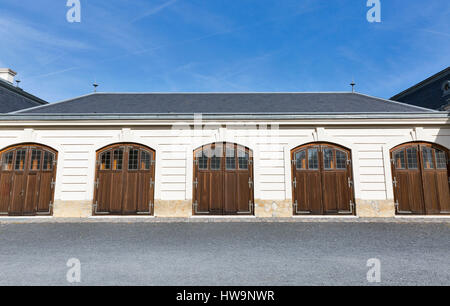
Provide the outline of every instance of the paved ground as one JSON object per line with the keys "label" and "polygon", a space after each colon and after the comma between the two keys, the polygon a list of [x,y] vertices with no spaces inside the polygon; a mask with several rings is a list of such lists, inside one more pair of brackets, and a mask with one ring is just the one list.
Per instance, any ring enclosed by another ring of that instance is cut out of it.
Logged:
{"label": "paved ground", "polygon": [[74,258],[81,260],[81,285],[368,285],[366,263],[369,258],[381,259],[381,285],[450,285],[450,223],[444,223],[349,223],[320,222],[268,223],[255,222],[251,223],[215,222],[209,223],[62,223],[0,224],[0,285],[66,285],[67,259]]}

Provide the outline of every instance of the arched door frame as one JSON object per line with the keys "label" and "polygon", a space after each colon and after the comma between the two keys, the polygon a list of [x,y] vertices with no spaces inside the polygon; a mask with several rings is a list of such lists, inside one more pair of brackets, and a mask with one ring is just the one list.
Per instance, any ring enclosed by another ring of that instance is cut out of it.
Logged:
{"label": "arched door frame", "polygon": [[[351,214],[356,215],[356,208],[355,197],[356,191],[355,187],[354,166],[353,154],[351,149],[347,147],[332,141],[312,141],[294,147],[290,149],[289,154],[289,158],[290,164],[289,168],[290,174],[290,182],[294,182],[294,174],[296,170],[294,162],[294,154],[303,148],[313,147],[314,145],[321,146],[327,146],[344,151],[348,154],[347,169],[349,175],[349,179],[348,184],[351,184],[351,194],[349,195],[350,201],[350,211],[345,211],[337,212],[340,213]],[[291,185],[291,193],[293,208],[295,210],[295,193],[292,187],[293,184],[289,184]],[[319,156],[319,169],[323,160],[320,160],[321,153]],[[350,166],[350,171],[348,171],[348,166]],[[295,211],[293,212],[295,216]]]}
{"label": "arched door frame", "polygon": [[[193,152],[199,148],[209,144],[219,142],[234,143],[250,149],[253,154],[254,199],[259,199],[261,195],[259,167],[260,167],[259,151],[255,141],[254,142],[255,137],[251,137],[247,135],[243,136],[234,135],[230,130],[225,127],[220,126],[216,124],[212,124],[212,125],[204,123],[209,129],[202,130],[201,135],[205,135],[202,137],[193,137],[193,143],[189,146],[186,147],[186,200],[193,200],[192,196],[193,194],[193,184],[194,166],[193,168],[194,160],[194,156]],[[257,124],[249,124],[244,126],[247,127],[256,129]]]}
{"label": "arched door frame", "polygon": [[[98,198],[98,191],[99,167],[100,157],[102,153],[115,148],[130,146],[134,146],[141,149],[151,152],[153,156],[153,160],[151,160],[151,180],[150,182],[153,186],[153,197],[150,199],[153,207],[149,208],[149,214],[154,214],[154,204],[156,196],[156,186],[159,184],[156,184],[156,173],[157,157],[156,150],[146,145],[141,143],[131,142],[117,142],[104,145],[96,150],[95,154],[94,171],[95,169],[93,184],[93,214],[99,215],[104,213],[97,212],[95,202]],[[124,159],[122,167],[129,167],[125,163]],[[139,167],[139,160],[138,165]]]}
{"label": "arched door frame", "polygon": [[[95,198],[93,192],[96,167],[96,152],[101,149],[109,145],[117,143],[134,143],[146,146],[152,149],[157,153],[161,152],[161,148],[157,140],[150,138],[145,138],[141,136],[134,130],[130,128],[123,128],[118,130],[116,135],[112,137],[108,137],[97,142],[93,145],[89,155],[89,178],[87,188],[86,199],[91,201]],[[159,182],[161,181],[162,154],[156,154],[155,175],[155,180]],[[161,199],[161,184],[155,184],[155,199]]]}
{"label": "arched door frame", "polygon": [[285,170],[286,192],[286,199],[291,199],[293,202],[292,195],[292,181],[291,154],[292,150],[300,146],[315,142],[323,142],[337,145],[350,150],[352,157],[352,172],[355,200],[361,199],[361,195],[359,163],[359,151],[354,143],[343,138],[327,136],[325,128],[319,127],[314,129],[314,131],[311,136],[301,139],[304,141],[300,142],[294,140],[290,141],[284,149]]}
{"label": "arched door frame", "polygon": [[[52,163],[53,165],[51,172],[52,172],[52,180],[53,181],[49,182],[51,190],[49,209],[48,211],[42,212],[36,211],[35,215],[52,215],[55,201],[56,189],[57,184],[58,180],[58,163],[59,151],[53,147],[46,144],[35,142],[29,142],[25,141],[20,143],[14,143],[6,146],[0,149],[0,167],[4,166],[2,165],[3,159],[3,154],[15,149],[16,148],[21,148],[26,147],[27,149],[34,148],[38,148],[49,152],[54,155]],[[24,169],[28,173],[29,169],[25,169],[25,167],[29,167],[26,161],[31,159],[31,156],[25,154],[26,160],[25,160]],[[41,169],[37,172],[44,172]],[[41,155],[41,159],[45,158]],[[0,172],[3,170],[0,168]]]}
{"label": "arched door frame", "polygon": [[[404,148],[412,147],[421,147],[424,145],[428,146],[433,147],[446,153],[447,163],[447,180],[445,181],[449,182],[450,165],[448,163],[450,156],[450,150],[445,146],[435,142],[427,141],[415,140],[401,143],[393,147],[389,151],[389,162],[390,166],[389,169],[391,170],[390,177],[391,186],[393,194],[393,198],[395,201],[396,196],[394,191],[395,187],[394,185],[398,183],[394,178],[394,153]],[[422,149],[420,148],[417,153],[418,158],[417,162],[419,167],[415,168],[420,172],[420,178],[421,184],[426,184],[422,181],[425,180],[424,171],[430,171],[428,170],[424,170],[423,161]],[[429,208],[425,208],[428,202],[426,199],[427,195],[425,194],[426,190],[423,190],[421,199],[425,205],[424,210],[426,214]],[[401,211],[400,208],[396,209],[396,214],[408,214],[413,212]],[[433,158],[434,168],[429,170],[433,170],[437,169],[437,164],[434,155]],[[440,213],[449,214],[449,211],[445,211]],[[397,193],[397,201],[399,195]],[[396,201],[395,205],[399,205]],[[405,163],[407,162],[405,157]]]}
{"label": "arched door frame", "polygon": [[[234,153],[236,157],[240,148],[242,148],[248,154],[249,158],[249,163],[248,167],[249,179],[247,183],[251,185],[249,205],[249,211],[239,212],[236,214],[255,214],[255,185],[254,162],[254,153],[252,149],[248,147],[235,142],[219,141],[214,141],[216,142],[207,143],[197,147],[193,150],[191,155],[192,159],[192,185],[198,185],[199,183],[196,179],[196,172],[195,168],[196,154],[200,151],[209,146],[214,146],[218,144],[222,145],[222,155],[223,161],[221,165],[221,171],[226,172],[226,161],[224,157],[225,155],[227,145],[233,145],[236,149]],[[209,214],[209,212],[200,212],[197,210],[198,200],[200,200],[196,198],[196,190],[195,186],[192,186],[192,199],[193,203],[192,208],[192,214],[194,215]],[[236,164],[236,171],[240,171],[238,165]],[[235,164],[239,162],[238,157],[235,162]]]}
{"label": "arched door frame", "polygon": [[[385,179],[386,199],[389,200],[394,201],[394,192],[392,178],[393,177],[392,172],[391,164],[390,151],[394,148],[406,143],[413,142],[422,142],[435,144],[440,146],[449,150],[450,144],[442,142],[441,140],[435,137],[423,135],[416,135],[415,137],[411,136],[400,137],[393,140],[389,142],[382,146],[383,157],[385,173]],[[416,133],[419,132],[420,134],[421,129],[416,129]]]}

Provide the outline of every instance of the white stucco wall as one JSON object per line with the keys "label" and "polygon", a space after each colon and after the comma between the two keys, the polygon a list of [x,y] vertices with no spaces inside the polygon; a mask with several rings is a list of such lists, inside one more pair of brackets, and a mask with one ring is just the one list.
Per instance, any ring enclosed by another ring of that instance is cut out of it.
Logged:
{"label": "white stucco wall", "polygon": [[250,148],[254,153],[255,198],[263,200],[291,200],[291,170],[290,151],[297,146],[316,141],[332,142],[347,147],[352,151],[355,191],[355,198],[366,200],[386,200],[393,199],[389,150],[397,145],[411,141],[425,141],[437,143],[450,149],[450,126],[446,124],[412,125],[402,125],[391,123],[381,123],[370,125],[339,125],[307,126],[274,122],[245,124],[232,123],[208,124],[193,130],[186,124],[180,123],[173,127],[169,125],[154,125],[136,124],[127,126],[102,124],[93,125],[79,124],[71,127],[62,125],[25,127],[4,125],[0,127],[0,149],[16,144],[28,142],[39,143],[52,147],[59,152],[55,194],[55,200],[70,201],[88,201],[93,199],[96,150],[110,144],[121,142],[135,142],[151,147],[156,151],[156,179],[155,200],[188,200],[192,198],[193,149],[212,142],[223,141],[234,142]]}

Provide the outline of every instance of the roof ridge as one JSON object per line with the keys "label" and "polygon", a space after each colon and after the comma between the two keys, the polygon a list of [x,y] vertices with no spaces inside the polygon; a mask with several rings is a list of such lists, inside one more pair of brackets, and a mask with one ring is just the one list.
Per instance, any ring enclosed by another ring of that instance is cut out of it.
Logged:
{"label": "roof ridge", "polygon": [[97,93],[92,93],[88,94],[65,100],[51,103],[47,103],[47,104],[29,108],[16,111],[9,113],[10,114],[19,114],[23,112],[32,110],[39,109],[47,107],[51,107],[51,106],[64,103],[69,102],[85,97],[90,96]]}

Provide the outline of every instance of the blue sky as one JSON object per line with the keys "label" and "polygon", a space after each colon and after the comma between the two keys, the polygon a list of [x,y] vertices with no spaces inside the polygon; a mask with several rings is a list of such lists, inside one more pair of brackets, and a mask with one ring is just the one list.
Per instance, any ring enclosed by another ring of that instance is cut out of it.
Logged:
{"label": "blue sky", "polygon": [[69,23],[66,19],[66,0],[0,0],[0,66],[15,69],[24,89],[49,101],[59,101],[92,92],[92,84],[96,79],[101,92],[247,92],[348,91],[351,80],[355,78],[358,92],[388,98],[450,65],[450,0],[382,0],[381,23],[368,23],[366,0],[96,0],[81,0],[81,23]]}

